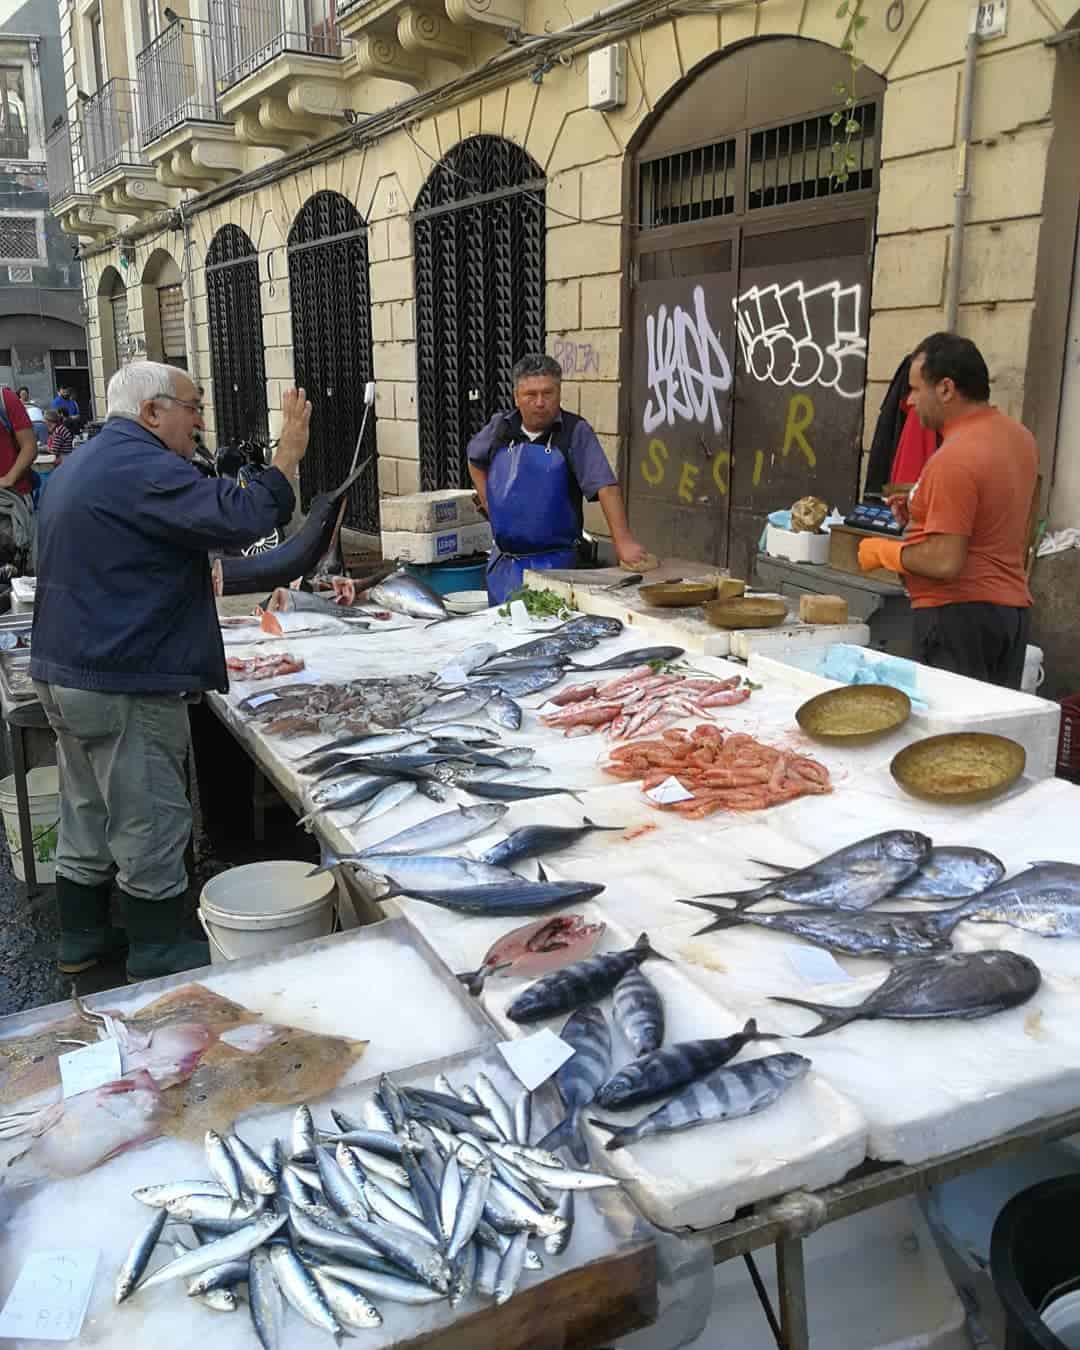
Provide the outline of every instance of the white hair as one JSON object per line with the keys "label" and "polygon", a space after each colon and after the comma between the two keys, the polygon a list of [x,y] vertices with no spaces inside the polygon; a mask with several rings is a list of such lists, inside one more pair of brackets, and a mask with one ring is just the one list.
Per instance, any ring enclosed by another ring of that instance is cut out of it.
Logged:
{"label": "white hair", "polygon": [[107,417],[118,416],[136,419],[140,417],[143,403],[156,397],[177,395],[177,377],[187,378],[186,372],[165,364],[148,361],[136,361],[121,367],[110,379],[107,389]]}

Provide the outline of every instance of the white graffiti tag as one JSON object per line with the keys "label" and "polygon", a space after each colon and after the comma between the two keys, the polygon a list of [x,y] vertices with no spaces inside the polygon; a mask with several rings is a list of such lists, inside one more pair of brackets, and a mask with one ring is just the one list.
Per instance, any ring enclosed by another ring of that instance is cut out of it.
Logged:
{"label": "white graffiti tag", "polygon": [[708,317],[703,287],[694,288],[692,314],[677,304],[669,316],[667,305],[661,305],[655,315],[649,313],[646,319],[649,398],[645,405],[642,425],[645,433],[649,435],[665,422],[670,426],[678,419],[703,424],[711,417],[713,431],[719,435],[723,427],[720,396],[730,391],[732,380],[731,366],[722,344]]}
{"label": "white graffiti tag", "polygon": [[857,283],[845,287],[836,279],[809,290],[800,280],[785,286],[752,287],[737,298],[735,305],[738,338],[745,368],[755,378],[778,386],[791,385],[802,389],[816,384],[850,400],[862,397],[865,382],[866,340],[861,327],[862,289]]}

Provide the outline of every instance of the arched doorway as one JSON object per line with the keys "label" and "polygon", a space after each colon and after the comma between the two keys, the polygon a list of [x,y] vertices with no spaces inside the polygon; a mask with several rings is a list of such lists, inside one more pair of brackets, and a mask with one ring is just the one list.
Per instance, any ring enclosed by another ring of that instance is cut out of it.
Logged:
{"label": "arched doorway", "polygon": [[418,195],[414,215],[420,476],[422,490],[468,487],[465,444],[497,410],[511,405],[510,373],[515,361],[529,351],[543,351],[545,336],[545,180],[541,169],[518,145],[496,136],[475,136],[454,147],[434,169]]}
{"label": "arched doorway", "polygon": [[253,243],[244,231],[229,223],[215,234],[206,257],[206,278],[213,391],[218,446],[234,444],[242,440],[255,440],[265,445],[269,438],[258,257]]}
{"label": "arched doorway", "polygon": [[[833,124],[837,86],[851,84],[849,56],[820,42],[785,38],[752,42],[699,67],[661,105],[631,146],[631,301],[633,361],[622,404],[628,418],[628,493],[634,533],[656,552],[722,564],[748,578],[766,515],[812,493],[833,505],[849,505],[857,495],[873,241],[878,186],[883,79],[863,67],[858,70],[850,132]],[[847,175],[836,172],[845,154],[851,157]]]}
{"label": "arched doorway", "polygon": [[143,313],[147,359],[162,362],[186,370],[188,366],[184,300],[181,273],[174,259],[163,249],[155,249],[144,267],[142,281]]}
{"label": "arched doorway", "polygon": [[[335,488],[348,472],[362,420],[364,387],[373,377],[371,322],[366,222],[353,205],[338,192],[322,191],[309,198],[297,214],[287,239],[296,384],[305,387],[313,406],[310,447],[301,467],[301,497],[305,509],[314,495]],[[345,520],[351,527],[371,533],[379,531],[377,476],[375,464],[350,491]],[[376,454],[374,419],[369,418],[361,457]]]}
{"label": "arched doorway", "polygon": [[103,376],[106,384],[115,372],[130,359],[127,290],[122,276],[116,268],[109,266],[103,270],[98,287],[98,320],[103,366]]}

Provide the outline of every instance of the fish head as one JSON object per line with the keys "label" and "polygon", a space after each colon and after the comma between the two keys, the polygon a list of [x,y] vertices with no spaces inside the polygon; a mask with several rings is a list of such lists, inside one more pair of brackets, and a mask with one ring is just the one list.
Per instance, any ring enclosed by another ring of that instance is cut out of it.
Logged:
{"label": "fish head", "polygon": [[771,1057],[774,1070],[787,1081],[796,1081],[805,1075],[811,1067],[812,1062],[808,1057],[792,1052],[786,1052]]}
{"label": "fish head", "polygon": [[893,860],[918,864],[930,853],[933,844],[929,837],[919,832],[910,830],[895,830],[882,836],[882,845],[884,854]]}

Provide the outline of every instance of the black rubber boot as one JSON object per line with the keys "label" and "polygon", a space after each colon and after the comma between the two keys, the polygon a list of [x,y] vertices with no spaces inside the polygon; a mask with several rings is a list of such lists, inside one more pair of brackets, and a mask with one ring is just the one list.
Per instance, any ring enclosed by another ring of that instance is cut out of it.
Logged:
{"label": "black rubber boot", "polygon": [[176,896],[158,900],[146,900],[123,893],[129,945],[127,976],[129,982],[155,978],[207,965],[211,962],[208,942],[187,938],[184,934],[186,891]]}
{"label": "black rubber boot", "polygon": [[119,955],[128,944],[124,930],[111,926],[110,911],[111,882],[93,886],[83,885],[58,874],[55,883],[60,929],[57,957],[57,969],[64,974],[77,974],[93,967],[99,962]]}

